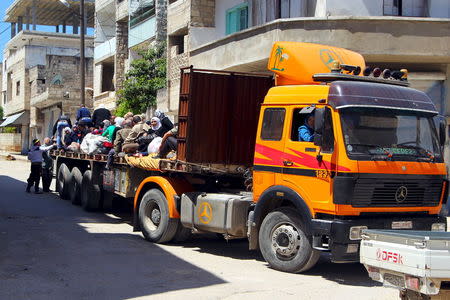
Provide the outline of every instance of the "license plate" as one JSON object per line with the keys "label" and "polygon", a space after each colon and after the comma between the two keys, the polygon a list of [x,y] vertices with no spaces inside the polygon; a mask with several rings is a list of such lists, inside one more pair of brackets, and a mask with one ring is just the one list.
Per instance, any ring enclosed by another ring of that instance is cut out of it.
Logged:
{"label": "license plate", "polygon": [[412,229],[412,221],[395,221],[393,222],[392,223],[392,229]]}
{"label": "license plate", "polygon": [[394,275],[389,273],[385,273],[383,277],[385,283],[398,287],[404,287],[405,285],[405,281],[403,277],[402,276]]}

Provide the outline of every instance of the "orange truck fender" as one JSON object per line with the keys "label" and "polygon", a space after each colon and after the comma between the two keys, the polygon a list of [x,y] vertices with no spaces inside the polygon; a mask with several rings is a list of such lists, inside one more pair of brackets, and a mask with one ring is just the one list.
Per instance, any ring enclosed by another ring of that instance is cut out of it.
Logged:
{"label": "orange truck fender", "polygon": [[138,214],[140,202],[144,194],[149,190],[155,188],[161,190],[166,198],[168,203],[169,213],[169,218],[180,219],[180,214],[177,208],[177,204],[175,200],[175,197],[184,193],[189,192],[193,190],[191,185],[185,180],[181,178],[172,178],[160,176],[151,176],[144,179],[140,184],[137,189],[134,197],[133,212],[133,227],[134,231],[139,231],[138,218]]}

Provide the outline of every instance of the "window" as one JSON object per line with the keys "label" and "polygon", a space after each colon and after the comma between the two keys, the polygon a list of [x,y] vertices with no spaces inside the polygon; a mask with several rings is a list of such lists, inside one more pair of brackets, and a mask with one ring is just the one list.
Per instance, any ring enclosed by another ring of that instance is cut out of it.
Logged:
{"label": "window", "polygon": [[426,16],[426,7],[425,0],[383,0],[383,14],[389,16],[401,16],[418,17],[422,17]]}
{"label": "window", "polygon": [[[325,122],[322,137],[322,144],[321,151],[326,153],[333,152],[334,146],[334,136],[332,123],[331,110],[328,108],[326,108],[324,119]],[[310,115],[305,113],[299,113],[304,108],[298,108],[294,110],[293,115],[291,133],[291,141],[300,141],[299,136],[299,127],[305,124],[305,118]]]}
{"label": "window", "polygon": [[155,15],[155,1],[153,0],[130,0],[129,2],[130,16],[130,27],[132,27],[140,23],[141,22],[146,20]]}
{"label": "window", "polygon": [[248,28],[248,6],[246,2],[242,4],[234,7],[226,11],[226,35],[231,34],[247,28]]}
{"label": "window", "polygon": [[20,81],[17,81],[16,84],[16,96],[19,96],[20,94]]}
{"label": "window", "polygon": [[334,148],[334,136],[332,119],[331,110],[327,107],[325,111],[324,121],[324,125],[322,139],[322,152],[328,153],[333,152]]}
{"label": "window", "polygon": [[264,114],[261,135],[261,139],[266,140],[271,140],[278,141],[282,139],[283,128],[285,116],[285,108],[267,108],[264,112]]}

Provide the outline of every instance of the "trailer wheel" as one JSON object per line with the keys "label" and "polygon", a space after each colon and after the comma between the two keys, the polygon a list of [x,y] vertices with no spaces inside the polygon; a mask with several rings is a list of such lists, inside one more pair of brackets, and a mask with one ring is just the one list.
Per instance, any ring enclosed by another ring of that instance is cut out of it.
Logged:
{"label": "trailer wheel", "polygon": [[320,252],[312,248],[311,238],[306,235],[304,230],[305,226],[294,209],[287,207],[282,207],[268,214],[263,221],[259,233],[259,242],[262,255],[272,268],[284,272],[297,273],[306,271],[315,265],[320,256]]}
{"label": "trailer wheel", "polygon": [[71,182],[70,189],[71,187],[70,194],[70,199],[73,205],[80,205],[82,180],[83,176],[79,168],[78,167],[74,167],[71,172]]}
{"label": "trailer wheel", "polygon": [[68,167],[65,163],[62,163],[59,168],[58,171],[57,177],[56,179],[57,189],[61,198],[66,200],[69,199],[70,193],[70,189],[71,175],[70,171]]}
{"label": "trailer wheel", "polygon": [[92,170],[87,170],[83,175],[81,187],[81,205],[85,211],[93,211],[99,209],[100,201],[101,194],[100,187],[92,182]]}
{"label": "trailer wheel", "polygon": [[172,240],[176,233],[179,220],[169,218],[169,211],[166,198],[162,192],[156,189],[151,189],[144,194],[139,207],[139,221],[144,237],[151,242],[162,243]]}

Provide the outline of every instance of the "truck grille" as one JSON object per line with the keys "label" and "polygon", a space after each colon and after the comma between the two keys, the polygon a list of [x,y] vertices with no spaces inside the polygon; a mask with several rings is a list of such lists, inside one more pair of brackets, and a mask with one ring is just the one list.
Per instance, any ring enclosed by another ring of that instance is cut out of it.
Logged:
{"label": "truck grille", "polygon": [[[410,207],[425,206],[435,206],[439,205],[440,197],[443,183],[442,179],[398,179],[360,178],[357,179],[354,187],[354,191],[351,204],[355,207],[401,207],[406,206]],[[396,194],[401,187],[406,187],[407,194],[402,202],[402,197],[398,197],[400,201],[396,201]]]}

